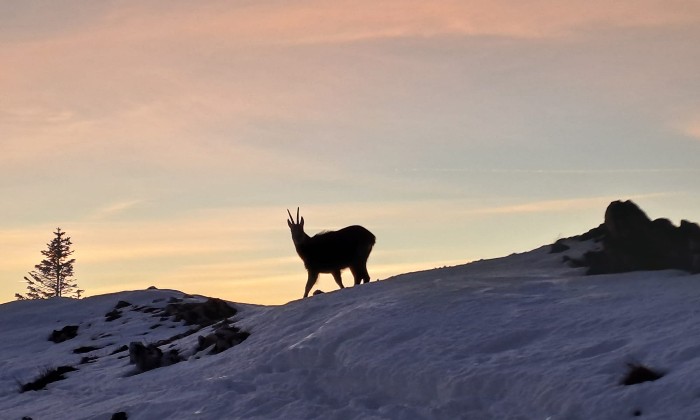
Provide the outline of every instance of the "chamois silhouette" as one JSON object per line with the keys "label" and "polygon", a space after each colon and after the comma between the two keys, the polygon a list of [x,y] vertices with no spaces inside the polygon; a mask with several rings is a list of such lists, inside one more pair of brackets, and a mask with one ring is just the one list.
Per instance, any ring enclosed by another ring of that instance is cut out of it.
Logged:
{"label": "chamois silhouette", "polygon": [[331,273],[339,287],[344,288],[341,276],[341,270],[349,268],[354,278],[355,285],[371,281],[367,269],[366,264],[376,239],[374,235],[364,227],[356,225],[346,227],[337,231],[324,231],[311,237],[304,232],[304,217],[299,218],[299,208],[297,208],[296,222],[287,208],[289,217],[288,224],[297,253],[302,260],[308,273],[308,277],[303,298],[307,297],[311,289],[316,282],[320,273]]}

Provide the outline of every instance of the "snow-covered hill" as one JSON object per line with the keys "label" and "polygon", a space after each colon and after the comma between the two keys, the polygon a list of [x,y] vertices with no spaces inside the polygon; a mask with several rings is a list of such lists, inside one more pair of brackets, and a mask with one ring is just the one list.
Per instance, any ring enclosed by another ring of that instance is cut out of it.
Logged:
{"label": "snow-covered hill", "polygon": [[[83,299],[16,302],[0,305],[0,419],[109,419],[120,411],[132,419],[546,419],[700,419],[700,276],[677,271],[665,271],[589,276],[562,263],[562,254],[550,254],[548,246],[530,252],[461,266],[408,274],[277,306],[232,305],[239,311],[230,322],[251,335],[240,344],[213,356],[206,350],[197,351],[198,336],[210,333],[213,326],[187,336],[191,327],[160,312],[171,301],[197,302],[205,299],[169,290],[131,291]],[[123,346],[133,342],[162,343],[162,350],[176,349],[184,360],[178,363],[137,374]],[[34,380],[44,369],[70,365],[79,369],[37,391],[19,392],[20,385]],[[641,363],[666,375],[657,380],[628,386],[620,385],[628,370],[628,363]],[[67,325],[79,325],[78,336],[57,344],[47,340],[51,332]],[[105,316],[121,301],[120,317],[109,321]]]}

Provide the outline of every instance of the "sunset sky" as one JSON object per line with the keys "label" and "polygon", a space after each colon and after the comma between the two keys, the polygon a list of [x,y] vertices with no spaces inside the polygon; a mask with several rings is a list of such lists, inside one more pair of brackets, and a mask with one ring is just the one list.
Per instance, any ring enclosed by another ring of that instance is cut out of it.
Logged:
{"label": "sunset sky", "polygon": [[[368,265],[372,279],[524,251],[599,225],[609,201],[632,198],[652,217],[700,220],[700,0],[624,0],[354,1],[0,0],[0,303],[26,291],[22,278],[39,262],[56,226],[73,238],[76,280],[88,295],[155,286],[250,303],[277,304],[302,297],[306,275],[288,234],[286,210],[300,206],[309,234],[359,223],[377,235],[377,244]],[[318,287],[327,291],[337,288],[329,275],[322,275]]]}

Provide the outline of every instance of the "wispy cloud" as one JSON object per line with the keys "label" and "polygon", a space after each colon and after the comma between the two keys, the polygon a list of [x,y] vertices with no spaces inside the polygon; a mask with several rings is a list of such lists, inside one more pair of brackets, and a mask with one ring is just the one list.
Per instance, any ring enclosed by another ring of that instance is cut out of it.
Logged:
{"label": "wispy cloud", "polygon": [[171,37],[178,32],[185,39],[202,38],[223,38],[234,45],[259,44],[299,44],[349,42],[380,38],[411,37],[426,37],[450,35],[533,37],[559,36],[592,26],[657,26],[698,22],[700,14],[700,6],[691,0],[676,2],[672,5],[654,0],[643,0],[610,4],[601,0],[584,2],[570,1],[536,0],[525,2],[508,0],[482,1],[472,0],[468,1],[446,0],[428,3],[415,0],[393,0],[381,2],[340,0],[334,1],[307,0],[300,2],[258,2],[239,5],[217,1],[180,4],[178,8],[160,8],[158,14],[150,13],[160,2],[138,5],[109,14],[103,23],[107,28],[111,22],[124,39],[139,37],[151,40]]}
{"label": "wispy cloud", "polygon": [[[432,168],[396,169],[395,172],[414,172],[419,173],[423,172],[428,173],[461,173],[484,174],[524,174],[535,175],[539,174],[550,175],[590,175],[594,174],[601,175],[630,174],[647,174],[700,173],[700,168],[618,168],[596,169],[521,169],[513,168],[491,169],[459,168]],[[700,126],[698,126],[698,133],[700,136]]]}
{"label": "wispy cloud", "polygon": [[[364,66],[365,54],[338,63],[322,51],[318,59],[308,59],[309,49],[286,48],[298,44],[329,44],[390,38],[422,38],[499,36],[521,38],[559,37],[589,27],[654,26],[683,24],[700,20],[699,3],[685,0],[671,5],[652,0],[615,3],[538,0],[526,2],[500,0],[489,2],[452,0],[426,3],[417,0],[380,2],[318,1],[296,2],[248,2],[243,5],[225,1],[114,3],[81,10],[79,26],[58,4],[39,9],[28,7],[11,14],[18,22],[45,22],[52,30],[32,34],[27,39],[10,37],[0,45],[0,61],[11,63],[0,76],[0,123],[3,133],[2,144],[14,163],[40,158],[49,160],[57,152],[72,157],[139,159],[163,165],[221,166],[250,168],[253,160],[272,170],[299,158],[290,154],[283,161],[251,139],[266,136],[273,122],[286,121],[291,128],[306,122],[318,134],[320,121],[340,106],[335,100],[369,84],[363,76],[397,72],[404,64],[369,69],[350,82],[342,79],[346,69]],[[64,18],[64,27],[52,20],[51,13]],[[286,139],[271,135],[271,141],[283,145]],[[26,26],[13,23],[7,31]],[[374,83],[387,84],[381,78]],[[0,5],[0,27],[3,14]]]}
{"label": "wispy cloud", "polygon": [[130,199],[116,202],[106,205],[96,210],[89,218],[91,220],[100,220],[110,218],[121,214],[129,211],[146,202],[146,200],[138,199]]}
{"label": "wispy cloud", "polygon": [[[497,215],[527,213],[534,213],[571,212],[574,210],[578,211],[589,208],[602,209],[611,202],[623,198],[618,196],[600,196],[596,197],[575,198],[556,200],[542,200],[501,206],[489,207],[485,207],[468,210],[467,213],[478,215]],[[627,196],[626,199],[638,200],[672,196],[676,194],[672,192],[666,192],[662,193],[639,194]]]}

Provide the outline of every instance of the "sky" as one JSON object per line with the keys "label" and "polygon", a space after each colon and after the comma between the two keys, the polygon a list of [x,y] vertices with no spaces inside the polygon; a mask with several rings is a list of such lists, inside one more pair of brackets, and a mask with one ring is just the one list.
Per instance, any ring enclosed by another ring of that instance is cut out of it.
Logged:
{"label": "sky", "polygon": [[[22,279],[36,265],[58,226],[73,240],[76,282],[89,295],[156,286],[250,303],[279,304],[302,297],[306,275],[286,227],[287,209],[301,208],[309,234],[360,223],[378,236],[368,267],[373,279],[519,252],[583,232],[601,223],[606,205],[615,199],[633,199],[651,216],[700,222],[700,2],[693,0],[600,0],[382,1],[181,1],[177,0],[25,1],[0,0],[0,295],[2,303],[27,290]],[[328,291],[337,288],[331,277],[323,274],[317,286]]]}

